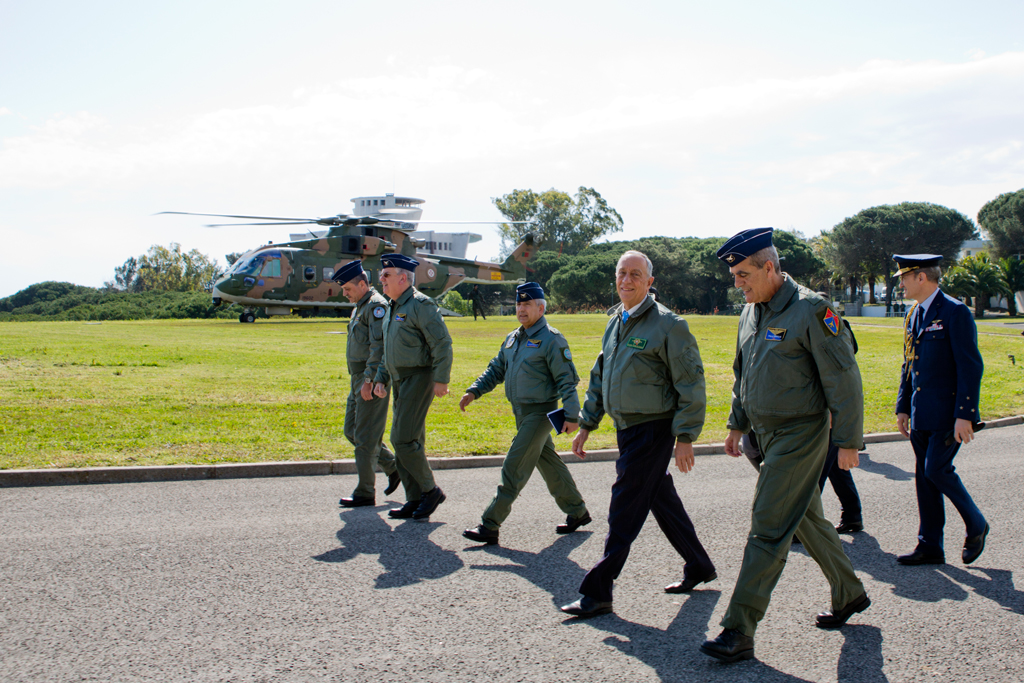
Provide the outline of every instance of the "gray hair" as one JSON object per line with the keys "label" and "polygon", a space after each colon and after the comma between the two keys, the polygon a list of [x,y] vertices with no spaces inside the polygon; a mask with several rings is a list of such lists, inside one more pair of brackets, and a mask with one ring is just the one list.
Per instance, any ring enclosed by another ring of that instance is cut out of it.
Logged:
{"label": "gray hair", "polygon": [[647,277],[653,277],[653,264],[647,255],[642,252],[634,250],[628,250],[621,255],[617,263],[616,268],[617,269],[619,264],[621,264],[623,260],[629,257],[636,256],[640,257],[645,261],[647,270]]}
{"label": "gray hair", "polygon": [[938,282],[941,276],[941,268],[937,265],[926,267],[919,269],[921,273],[925,274],[927,280],[933,282]]}
{"label": "gray hair", "polygon": [[758,269],[762,268],[766,263],[771,262],[776,273],[781,273],[779,256],[775,246],[771,245],[756,252],[748,257],[752,265]]}

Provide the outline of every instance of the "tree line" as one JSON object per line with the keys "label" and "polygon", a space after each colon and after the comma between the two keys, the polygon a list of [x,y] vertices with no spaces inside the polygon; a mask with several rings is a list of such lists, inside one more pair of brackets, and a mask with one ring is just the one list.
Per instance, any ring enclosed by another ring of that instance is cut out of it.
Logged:
{"label": "tree line", "polygon": [[[775,240],[785,272],[813,290],[868,290],[874,303],[874,284],[881,280],[886,287],[886,303],[893,302],[893,253],[940,253],[946,258],[942,289],[955,297],[975,297],[976,314],[982,314],[990,296],[1006,296],[1010,315],[1017,315],[1014,293],[1024,290],[1024,189],[1001,195],[981,207],[977,222],[992,240],[994,252],[957,259],[963,242],[982,237],[977,225],[961,213],[938,204],[911,202],[867,208],[809,239],[797,232],[776,231]],[[733,311],[742,300],[732,285],[732,277],[714,254],[728,236],[709,238],[685,237],[648,237],[637,240],[599,241],[622,231],[623,219],[595,189],[580,186],[574,195],[554,189],[545,191],[515,190],[491,201],[510,222],[500,226],[503,255],[511,251],[528,231],[541,231],[546,241],[530,263],[530,279],[545,287],[552,309],[567,312],[603,310],[617,302],[613,272],[619,255],[630,248],[642,251],[651,257],[660,301],[675,310],[708,313]],[[206,289],[224,272],[216,261],[194,249],[185,253],[176,242],[167,247],[155,244],[144,254],[127,259],[102,289],[52,282],[39,283],[0,301],[0,320],[102,320],[174,317],[232,317],[228,307],[213,309]],[[440,303],[459,313],[471,312],[465,299],[473,286],[463,283]],[[514,286],[482,286],[490,301],[513,301]],[[228,266],[239,254],[227,254]]]}

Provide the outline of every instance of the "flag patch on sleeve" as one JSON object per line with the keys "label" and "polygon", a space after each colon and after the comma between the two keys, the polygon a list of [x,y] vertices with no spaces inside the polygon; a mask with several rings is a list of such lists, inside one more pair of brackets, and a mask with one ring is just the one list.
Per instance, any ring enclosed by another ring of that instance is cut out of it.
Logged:
{"label": "flag patch on sleeve", "polygon": [[840,333],[840,319],[830,308],[826,307],[821,315],[821,321],[826,330],[834,336],[838,336]]}

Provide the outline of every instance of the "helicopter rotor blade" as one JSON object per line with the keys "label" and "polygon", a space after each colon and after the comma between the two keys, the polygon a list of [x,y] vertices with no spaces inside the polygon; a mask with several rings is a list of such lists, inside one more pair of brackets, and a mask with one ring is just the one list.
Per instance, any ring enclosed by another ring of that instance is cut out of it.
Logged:
{"label": "helicopter rotor blade", "polygon": [[319,223],[315,220],[301,220],[299,221],[288,221],[266,222],[241,223],[223,224],[207,224],[203,227],[215,228],[224,227],[255,226],[269,226],[292,225],[305,225]]}
{"label": "helicopter rotor blade", "polygon": [[[245,219],[276,221],[313,222],[325,219],[314,219],[287,217],[271,217],[263,216],[241,215],[216,214],[172,211],[163,211],[153,215],[162,215],[166,214],[217,217]],[[338,217],[343,218],[348,215],[340,213]]]}

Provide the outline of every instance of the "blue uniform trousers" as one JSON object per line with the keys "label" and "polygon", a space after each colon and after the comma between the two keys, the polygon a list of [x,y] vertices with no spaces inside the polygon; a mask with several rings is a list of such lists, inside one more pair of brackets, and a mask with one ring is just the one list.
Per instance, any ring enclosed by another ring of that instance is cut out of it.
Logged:
{"label": "blue uniform trousers", "polygon": [[611,602],[613,582],[619,576],[628,556],[632,542],[638,537],[650,511],[673,547],[685,559],[684,578],[704,578],[716,570],[698,538],[693,524],[686,512],[675,488],[673,478],[667,469],[674,455],[675,438],[672,433],[672,419],[664,419],[644,423],[616,432],[620,455],[616,463],[616,479],[613,485],[608,518],[609,529],[603,557],[585,576],[579,590],[585,596],[604,602]]}
{"label": "blue uniform trousers", "polygon": [[912,429],[910,439],[916,458],[916,469],[915,478],[920,520],[918,539],[921,544],[932,552],[942,552],[945,515],[943,495],[948,497],[960,514],[965,523],[967,536],[976,536],[984,531],[986,520],[965,488],[952,462],[961,444],[953,440],[949,446],[945,441],[951,437],[951,431],[925,431]]}
{"label": "blue uniform trousers", "polygon": [[819,490],[823,491],[826,478],[830,483],[841,504],[841,522],[862,522],[862,510],[860,498],[851,471],[841,469],[837,464],[839,448],[831,440],[830,434],[829,448],[821,477],[819,481]]}

